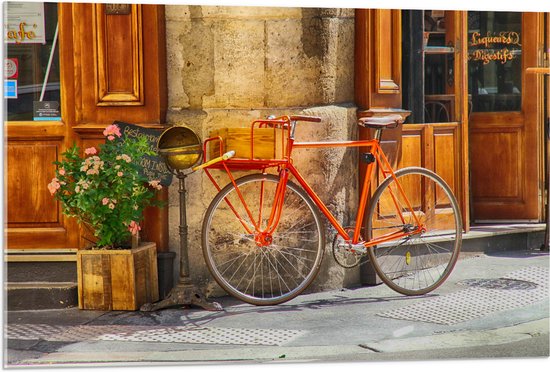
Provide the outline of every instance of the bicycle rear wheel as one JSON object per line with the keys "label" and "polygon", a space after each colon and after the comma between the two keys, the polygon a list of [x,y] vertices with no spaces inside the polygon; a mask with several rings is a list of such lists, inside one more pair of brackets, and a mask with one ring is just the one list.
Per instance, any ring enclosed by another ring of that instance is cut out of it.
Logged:
{"label": "bicycle rear wheel", "polygon": [[209,206],[203,222],[202,235],[203,252],[208,268],[219,285],[232,296],[249,303],[257,305],[274,305],[290,300],[303,291],[315,279],[321,264],[324,246],[324,228],[316,206],[304,190],[291,182],[287,183],[280,220],[274,233],[261,235],[261,230],[265,230],[271,211],[279,178],[273,175],[255,174],[239,178],[236,183],[253,218],[261,227],[257,232],[243,205],[233,184],[229,184],[218,193]]}
{"label": "bicycle rear wheel", "polygon": [[[420,295],[428,293],[442,284],[450,274],[458,258],[462,237],[462,225],[460,212],[455,198],[447,184],[435,173],[423,168],[412,167],[399,170],[395,173],[398,183],[392,176],[383,181],[372,196],[367,223],[367,236],[369,240],[394,233],[416,231],[417,225],[414,214],[425,228],[423,232],[387,242],[368,248],[369,257],[380,279],[392,289],[406,295]],[[411,203],[412,211],[407,205],[406,199]],[[398,189],[400,184],[406,196]]]}

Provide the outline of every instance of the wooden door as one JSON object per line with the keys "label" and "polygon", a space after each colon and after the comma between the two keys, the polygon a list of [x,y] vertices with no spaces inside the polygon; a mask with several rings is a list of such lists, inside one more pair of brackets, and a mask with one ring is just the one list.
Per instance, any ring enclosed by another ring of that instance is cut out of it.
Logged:
{"label": "wooden door", "polygon": [[527,67],[541,65],[538,47],[542,42],[543,16],[537,13],[494,12],[469,12],[468,48],[469,60],[469,92],[472,97],[472,112],[470,118],[470,161],[471,173],[472,213],[474,221],[540,221],[542,214],[542,173],[541,169],[542,147],[542,87],[538,78],[533,74],[525,74]]}
{"label": "wooden door", "polygon": [[[159,5],[101,4],[83,3],[46,3],[45,7],[47,32],[45,50],[40,50],[41,44],[8,46],[8,57],[18,58],[20,70],[19,81],[25,83],[25,90],[20,86],[18,99],[8,100],[7,145],[7,171],[5,177],[7,192],[7,241],[9,249],[81,248],[80,233],[76,220],[63,217],[60,206],[49,193],[47,185],[55,175],[54,161],[61,159],[62,152],[75,143],[81,148],[92,146],[103,140],[102,130],[116,119],[150,127],[163,128],[167,100],[165,54],[164,6]],[[142,237],[156,242],[158,251],[168,250],[168,209],[150,208],[146,212],[146,220]],[[38,121],[33,116],[33,102],[39,99],[48,59],[44,61],[42,56],[49,57],[56,34],[57,47],[46,88],[45,101],[60,102],[60,117],[52,121]],[[158,194],[159,199],[167,200],[167,189]],[[27,82],[33,71],[37,77]],[[54,32],[58,23],[58,33]],[[21,93],[29,91],[28,96]]]}
{"label": "wooden door", "polygon": [[[7,100],[7,147],[6,151],[7,165],[5,177],[6,192],[7,242],[9,248],[27,248],[78,247],[78,237],[74,222],[67,219],[62,215],[59,205],[51,196],[46,186],[55,175],[53,162],[59,159],[71,139],[68,124],[60,117],[66,113],[67,103],[59,92],[61,83],[59,61],[66,51],[60,42],[56,27],[58,23],[58,6],[54,3],[36,4],[39,12],[43,12],[45,23],[45,44],[35,43],[31,39],[26,43],[7,45],[8,57],[16,61],[18,70],[14,79],[17,83],[17,98]],[[33,113],[33,105],[38,101],[48,102],[52,105],[60,105],[59,116],[43,120]],[[50,66],[48,76],[43,72]],[[12,10],[8,7],[8,17]]]}

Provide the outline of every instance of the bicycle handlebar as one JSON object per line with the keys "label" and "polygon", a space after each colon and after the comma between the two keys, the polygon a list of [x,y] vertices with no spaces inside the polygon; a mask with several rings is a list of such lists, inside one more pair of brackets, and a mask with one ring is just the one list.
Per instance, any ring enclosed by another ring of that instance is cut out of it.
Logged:
{"label": "bicycle handlebar", "polygon": [[323,120],[319,117],[314,116],[296,115],[294,115],[289,117],[291,121],[297,121],[316,122],[320,122]]}
{"label": "bicycle handlebar", "polygon": [[192,171],[196,171],[212,165],[221,161],[227,160],[235,156],[235,151],[232,150],[225,153],[221,156],[213,159],[198,166],[192,168]]}
{"label": "bicycle handlebar", "polygon": [[280,120],[294,122],[300,121],[315,122],[321,122],[322,120],[321,118],[316,116],[298,115],[287,115],[278,117],[273,116],[269,116],[267,119],[277,121],[275,120]]}

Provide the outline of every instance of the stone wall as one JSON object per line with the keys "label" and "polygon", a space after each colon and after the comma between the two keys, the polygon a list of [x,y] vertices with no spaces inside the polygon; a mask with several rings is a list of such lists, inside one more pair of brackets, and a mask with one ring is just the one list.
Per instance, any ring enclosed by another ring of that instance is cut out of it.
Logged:
{"label": "stone wall", "polygon": [[[253,120],[271,115],[299,113],[322,116],[323,123],[300,123],[296,135],[297,140],[342,140],[356,137],[354,97],[354,9],[276,8],[166,5],[166,35],[168,83],[168,108],[167,123],[174,125],[188,125],[204,140],[212,129],[223,127],[247,127]],[[355,210],[357,195],[357,164],[354,150],[335,149],[323,150],[307,150],[296,156],[296,165],[338,218],[346,223],[355,217],[348,215],[348,210]],[[221,293],[208,272],[202,254],[200,232],[203,216],[216,191],[204,172],[191,174],[186,181],[188,196],[189,253],[192,280],[211,296]],[[358,270],[345,271],[336,264],[330,252],[334,231],[327,223],[327,246],[323,265],[319,276],[310,288],[314,290],[333,289],[358,282]],[[169,203],[170,213],[170,250],[179,252],[178,232],[179,210],[177,187],[175,182],[170,189]],[[179,259],[175,259],[175,276],[179,271]]]}

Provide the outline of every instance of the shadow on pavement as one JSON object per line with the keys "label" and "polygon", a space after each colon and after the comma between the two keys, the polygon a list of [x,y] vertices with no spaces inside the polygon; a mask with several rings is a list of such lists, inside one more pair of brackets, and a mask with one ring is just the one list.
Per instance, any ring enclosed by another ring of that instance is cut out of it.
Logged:
{"label": "shadow on pavement", "polygon": [[[208,299],[218,301],[223,307],[224,311],[207,311],[193,307],[177,307],[151,312],[109,312],[99,317],[88,325],[114,324],[121,325],[188,325],[203,326],[217,319],[225,319],[229,317],[250,314],[275,314],[299,312],[307,310],[316,310],[326,308],[334,308],[339,306],[362,305],[377,303],[410,300],[410,297],[400,295],[396,296],[359,298],[355,298],[344,295],[333,295],[333,297],[313,300],[305,300],[295,299],[288,303],[271,306],[257,306],[246,304],[231,297]],[[422,296],[414,297],[426,299],[440,296],[434,293]],[[293,301],[300,301],[300,303],[292,304]],[[346,290],[346,292],[353,292],[353,290]]]}

